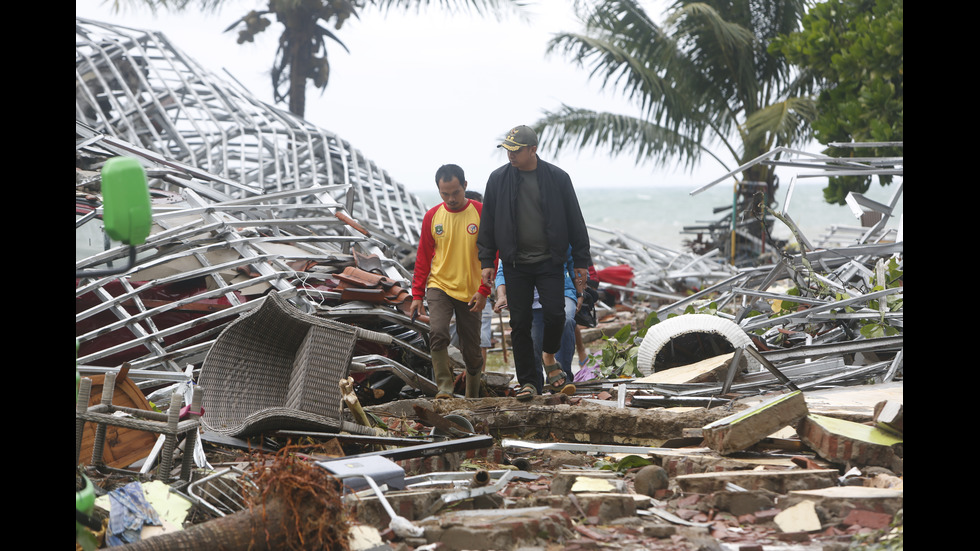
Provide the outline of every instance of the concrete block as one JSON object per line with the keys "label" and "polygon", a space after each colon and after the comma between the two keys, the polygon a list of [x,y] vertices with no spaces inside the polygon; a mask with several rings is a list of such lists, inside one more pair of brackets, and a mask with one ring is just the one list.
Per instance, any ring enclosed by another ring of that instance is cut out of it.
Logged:
{"label": "concrete block", "polygon": [[544,506],[562,510],[572,517],[577,518],[584,516],[592,519],[599,524],[607,524],[614,520],[623,518],[636,516],[637,502],[633,494],[623,493],[575,493],[573,502],[569,496],[541,496],[532,501],[537,506]]}
{"label": "concrete block", "polygon": [[813,501],[805,500],[797,504],[784,510],[775,516],[774,521],[781,531],[785,533],[808,532],[816,531],[821,529],[821,523],[816,511],[815,503]]}
{"label": "concrete block", "polygon": [[902,438],[892,433],[879,428],[834,418],[811,414],[801,420],[797,428],[801,440],[823,458],[833,463],[857,466],[879,466],[888,468],[897,474],[902,474]]}
{"label": "concrete block", "polygon": [[875,405],[874,412],[874,418],[875,426],[881,429],[895,434],[901,436],[903,435],[903,404],[896,400],[886,400]]}
{"label": "concrete block", "polygon": [[679,476],[672,478],[682,492],[706,494],[725,490],[728,482],[747,490],[767,490],[782,494],[795,490],[823,488],[836,485],[839,472],[835,469],[805,470],[771,471],[733,471],[714,473],[703,473]]}
{"label": "concrete block", "polygon": [[[434,503],[440,499],[440,492],[436,490],[406,490],[404,491],[390,491],[385,493],[385,498],[397,514],[411,521],[416,520],[417,516],[428,510]],[[352,502],[351,510],[355,518],[361,523],[373,526],[387,526],[391,521],[390,517],[376,495],[372,494],[360,494],[360,498]]]}
{"label": "concrete block", "polygon": [[809,412],[802,391],[794,391],[767,399],[752,407],[716,421],[702,427],[702,434],[708,447],[712,448],[722,454],[726,454],[746,449],[786,426],[795,424]]}
{"label": "concrete block", "polygon": [[546,507],[530,507],[526,508],[491,510],[452,511],[418,521],[416,525],[424,529],[426,541],[431,544],[438,543],[440,551],[513,549],[521,545],[535,545],[539,538],[549,541],[561,542],[574,536],[571,517],[562,510]]}
{"label": "concrete block", "polygon": [[753,491],[724,491],[712,493],[708,502],[712,508],[728,512],[737,517],[749,514],[754,514],[760,511],[774,508],[774,498],[777,494],[763,490],[755,490]]}

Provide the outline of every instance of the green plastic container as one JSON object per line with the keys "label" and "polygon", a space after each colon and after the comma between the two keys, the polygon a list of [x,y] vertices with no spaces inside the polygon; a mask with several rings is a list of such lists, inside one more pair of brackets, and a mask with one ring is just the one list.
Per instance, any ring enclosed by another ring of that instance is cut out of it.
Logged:
{"label": "green plastic container", "polygon": [[114,240],[131,245],[143,244],[150,232],[152,221],[152,213],[146,175],[142,166],[136,159],[128,157],[114,157],[106,162],[101,172],[103,203],[103,221],[106,233]]}

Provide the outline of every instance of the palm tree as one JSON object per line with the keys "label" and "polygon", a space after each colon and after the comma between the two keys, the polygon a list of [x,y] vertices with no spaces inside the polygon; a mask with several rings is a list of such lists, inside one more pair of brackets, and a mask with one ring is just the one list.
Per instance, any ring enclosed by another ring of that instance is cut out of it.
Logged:
{"label": "palm tree", "polygon": [[[562,105],[557,111],[548,111],[534,124],[548,150],[600,148],[616,155],[633,151],[636,163],[652,162],[657,166],[681,165],[690,169],[708,156],[728,172],[780,145],[789,147],[806,143],[810,132],[807,122],[815,115],[813,100],[807,97],[810,81],[796,78],[784,58],[769,53],[767,47],[775,37],[798,30],[807,2],[803,0],[676,0],[667,8],[665,22],[658,26],[637,0],[576,1],[576,11],[585,28],[581,33],[559,33],[549,43],[549,52],[570,56],[577,64],[590,70],[590,78],[599,79],[602,88],[613,88],[635,104],[639,112],[627,115]],[[775,183],[771,167],[759,164],[742,172],[743,182],[765,182],[771,191]]]}
{"label": "palm tree", "polygon": [[[307,80],[322,92],[328,84],[330,73],[327,51],[327,42],[335,42],[349,53],[347,48],[334,32],[339,30],[350,17],[358,17],[359,12],[366,8],[378,9],[386,13],[396,9],[407,11],[411,9],[419,10],[432,4],[451,11],[472,11],[480,15],[492,14],[499,19],[507,9],[520,13],[525,2],[518,0],[268,0],[266,8],[261,10],[251,10],[228,27],[225,32],[238,29],[238,43],[252,42],[257,34],[271,26],[270,16],[274,16],[283,27],[271,72],[274,102],[287,102],[290,112],[302,118],[305,113]],[[225,0],[131,0],[131,3],[147,5],[153,10],[160,8],[182,11],[193,4],[205,11],[216,11],[225,4]],[[112,0],[117,10],[122,0]]]}

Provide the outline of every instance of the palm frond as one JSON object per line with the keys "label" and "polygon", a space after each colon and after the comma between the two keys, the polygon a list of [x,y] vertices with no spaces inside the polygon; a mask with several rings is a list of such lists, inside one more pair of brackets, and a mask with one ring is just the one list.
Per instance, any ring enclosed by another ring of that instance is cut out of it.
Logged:
{"label": "palm frond", "polygon": [[317,43],[318,48],[325,50],[325,43],[322,38],[325,36],[331,39],[341,46],[349,55],[351,53],[347,46],[330,30],[318,24],[316,27],[319,32],[314,39]]}
{"label": "palm frond", "polygon": [[563,105],[555,112],[546,112],[534,125],[543,149],[557,155],[566,150],[601,150],[615,156],[633,153],[636,165],[649,163],[662,167],[683,164],[687,169],[696,166],[703,153],[722,162],[703,146],[700,136],[690,136],[640,118],[605,112],[600,112]]}
{"label": "palm frond", "polygon": [[743,125],[743,129],[747,136],[746,141],[751,142],[761,141],[768,144],[768,149],[776,145],[789,146],[804,142],[808,135],[807,131],[808,125],[817,115],[817,107],[814,99],[807,97],[789,98],[783,101],[772,104],[749,115]]}
{"label": "palm frond", "polygon": [[591,11],[577,13],[585,28],[584,33],[558,33],[549,42],[547,52],[563,54],[590,71],[590,78],[595,79],[603,89],[613,89],[638,105],[644,118],[679,131],[685,126],[691,126],[692,122],[687,115],[695,111],[695,106],[712,105],[725,100],[719,97],[709,98],[717,90],[697,72],[690,70],[691,63],[678,48],[675,40],[663,31],[634,0],[610,0],[591,7]]}

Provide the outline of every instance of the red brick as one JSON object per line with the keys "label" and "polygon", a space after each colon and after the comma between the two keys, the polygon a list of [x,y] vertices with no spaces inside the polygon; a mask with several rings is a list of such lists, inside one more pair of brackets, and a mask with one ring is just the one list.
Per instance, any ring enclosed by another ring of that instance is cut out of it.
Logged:
{"label": "red brick", "polygon": [[745,514],[737,517],[739,524],[754,524],[757,518],[752,514]]}
{"label": "red brick", "polygon": [[843,519],[842,523],[846,525],[855,525],[878,530],[886,528],[890,525],[893,519],[891,515],[864,510],[854,509]]}

